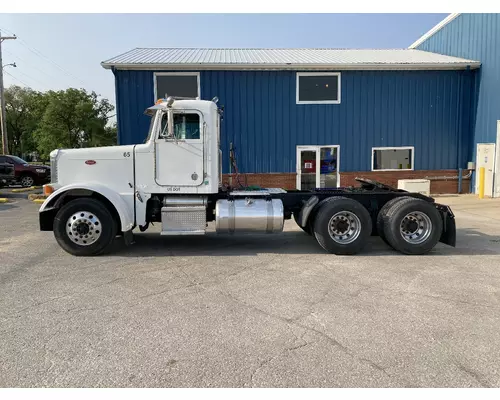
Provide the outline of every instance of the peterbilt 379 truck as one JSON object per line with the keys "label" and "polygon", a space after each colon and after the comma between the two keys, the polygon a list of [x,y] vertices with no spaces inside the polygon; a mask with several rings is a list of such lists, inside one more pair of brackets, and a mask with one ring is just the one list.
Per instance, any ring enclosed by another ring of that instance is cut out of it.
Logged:
{"label": "peterbilt 379 truck", "polygon": [[353,187],[307,190],[285,190],[277,188],[253,190],[243,187],[229,187],[222,184],[222,154],[220,148],[220,127],[222,110],[218,107],[216,97],[211,101],[170,98],[160,100],[145,111],[151,118],[148,137],[143,144],[80,149],[54,150],[51,154],[51,183],[43,187],[48,197],[39,210],[40,230],[53,232],[58,244],[69,253],[78,256],[98,255],[106,251],[117,236],[122,236],[126,244],[132,244],[134,228],[145,231],[151,223],[161,223],[161,235],[204,235],[209,222],[215,222],[215,232],[223,234],[258,233],[277,233],[283,231],[284,221],[291,218],[324,249],[332,254],[347,255],[359,253],[371,235],[378,235],[394,249],[405,254],[423,254],[430,251],[439,241],[455,247],[456,234],[454,215],[448,206],[438,204],[430,197],[397,189],[366,179],[359,178],[360,187]]}

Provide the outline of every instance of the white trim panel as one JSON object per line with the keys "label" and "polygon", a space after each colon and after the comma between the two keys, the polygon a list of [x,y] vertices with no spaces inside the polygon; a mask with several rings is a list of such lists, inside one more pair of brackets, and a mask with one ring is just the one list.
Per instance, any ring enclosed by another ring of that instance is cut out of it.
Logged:
{"label": "white trim panel", "polygon": [[[381,172],[388,171],[410,171],[414,170],[414,158],[415,160],[414,153],[415,153],[414,146],[394,146],[392,147],[372,147],[371,152],[371,171]],[[402,169],[374,169],[374,151],[376,150],[411,150],[411,168],[409,169],[406,168]]]}
{"label": "white trim panel", "polygon": [[441,29],[460,15],[460,13],[453,13],[449,15],[439,23],[436,25],[430,30],[409,46],[410,49],[414,49],[425,41],[432,36]]}
{"label": "white trim panel", "polygon": [[[341,72],[312,72],[314,73],[308,72],[296,72],[296,104],[341,104]],[[317,101],[300,101],[299,96],[299,81],[301,76],[336,76],[338,77],[337,81],[338,85],[337,92],[337,100]]]}
{"label": "white trim panel", "polygon": [[494,174],[494,183],[493,196],[499,199],[500,195],[500,120],[498,120],[497,123],[497,128],[496,147],[495,145],[496,151],[495,157]]}
{"label": "white trim panel", "polygon": [[154,89],[154,101],[155,103],[158,99],[157,94],[157,82],[156,77],[159,76],[196,76],[197,78],[197,85],[198,99],[202,98],[201,97],[200,77],[200,73],[198,72],[155,72],[154,75],[153,79]]}

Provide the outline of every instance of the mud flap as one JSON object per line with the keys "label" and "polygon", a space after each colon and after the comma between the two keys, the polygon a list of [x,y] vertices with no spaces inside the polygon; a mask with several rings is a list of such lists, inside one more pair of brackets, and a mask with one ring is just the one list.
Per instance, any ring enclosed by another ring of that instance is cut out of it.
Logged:
{"label": "mud flap", "polygon": [[442,205],[435,203],[436,207],[440,213],[443,221],[443,231],[440,238],[440,242],[448,245],[454,247],[456,246],[456,228],[455,217],[449,206]]}
{"label": "mud flap", "polygon": [[308,200],[303,206],[299,214],[298,222],[301,227],[306,227],[307,225],[308,219],[310,214],[314,207],[318,204],[319,200],[317,196],[311,196]]}
{"label": "mud flap", "polygon": [[134,237],[133,232],[132,230],[128,230],[130,231],[123,232],[123,236],[124,242],[126,246],[129,246],[135,243],[134,241]]}

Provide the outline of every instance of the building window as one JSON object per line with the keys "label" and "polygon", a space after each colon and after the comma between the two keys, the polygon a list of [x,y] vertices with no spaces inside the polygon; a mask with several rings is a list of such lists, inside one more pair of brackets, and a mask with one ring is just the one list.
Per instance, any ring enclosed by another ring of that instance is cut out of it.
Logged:
{"label": "building window", "polygon": [[[196,113],[174,113],[174,132],[175,140],[199,140],[201,135],[200,134],[200,115]],[[161,125],[161,129],[160,133],[159,138],[167,138],[168,135],[167,130],[167,124],[168,114],[166,113],[162,115]]]}
{"label": "building window", "polygon": [[165,98],[169,96],[193,98],[200,98],[200,89],[199,72],[193,72],[191,73],[155,73],[154,78],[155,100],[159,98]]}
{"label": "building window", "polygon": [[296,104],[340,104],[341,96],[341,86],[340,73],[297,73],[296,90]]}
{"label": "building window", "polygon": [[380,171],[403,170],[414,170],[414,147],[394,147],[390,148],[386,147],[380,148],[372,148],[372,171]]}

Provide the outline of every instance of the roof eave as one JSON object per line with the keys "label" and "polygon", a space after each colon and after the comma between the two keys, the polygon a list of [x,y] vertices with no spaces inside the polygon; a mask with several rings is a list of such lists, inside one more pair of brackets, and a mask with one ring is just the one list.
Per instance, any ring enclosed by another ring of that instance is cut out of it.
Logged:
{"label": "roof eave", "polygon": [[349,64],[252,64],[148,64],[130,64],[110,63],[104,62],[100,65],[106,69],[114,68],[118,70],[176,70],[180,71],[213,70],[451,70],[476,69],[480,67],[481,63],[477,61],[469,62],[445,63],[398,64],[390,64],[386,63],[374,64],[363,64],[359,63]]}
{"label": "roof eave", "polygon": [[409,46],[409,49],[414,49],[421,44],[440,30],[445,26],[456,18],[461,14],[459,13],[452,13],[432,28],[413,43]]}

